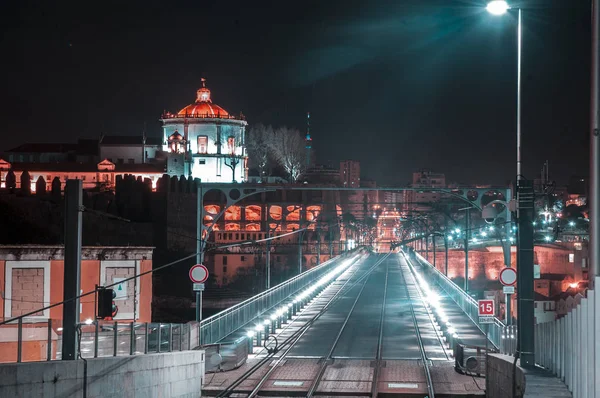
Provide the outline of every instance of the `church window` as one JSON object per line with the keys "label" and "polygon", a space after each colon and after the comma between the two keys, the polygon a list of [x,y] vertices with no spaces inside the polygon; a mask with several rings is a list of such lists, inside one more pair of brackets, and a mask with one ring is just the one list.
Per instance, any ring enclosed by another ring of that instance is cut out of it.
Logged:
{"label": "church window", "polygon": [[229,136],[227,140],[229,153],[232,154],[236,153],[235,152],[235,137],[231,136]]}
{"label": "church window", "polygon": [[207,152],[208,141],[208,137],[204,135],[200,136],[199,135],[197,139],[198,149],[198,153],[201,154],[206,154]]}

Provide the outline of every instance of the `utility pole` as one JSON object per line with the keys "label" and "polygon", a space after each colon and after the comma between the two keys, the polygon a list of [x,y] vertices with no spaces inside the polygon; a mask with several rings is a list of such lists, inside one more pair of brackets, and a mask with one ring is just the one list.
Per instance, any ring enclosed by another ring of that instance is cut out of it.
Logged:
{"label": "utility pole", "polygon": [[270,268],[270,249],[271,243],[270,236],[270,227],[267,223],[267,232],[266,253],[266,289],[268,290],[270,287],[270,281],[271,277]]}
{"label": "utility pole", "polygon": [[592,46],[591,50],[592,58],[591,72],[592,70],[591,83],[590,120],[590,202],[589,210],[590,212],[589,249],[589,278],[590,288],[594,289],[594,278],[600,275],[599,265],[600,259],[600,149],[600,57],[599,53],[600,39],[600,0],[592,0]]}
{"label": "utility pole", "polygon": [[80,294],[81,257],[82,233],[82,180],[73,179],[66,180],[65,191],[65,208],[64,269],[63,306],[62,360],[77,360],[77,327],[80,322],[79,315],[79,299],[75,298]]}
{"label": "utility pole", "polygon": [[301,231],[298,235],[299,235],[298,240],[298,273],[301,274],[302,272],[302,264],[303,260],[302,255],[302,244],[305,231]]}
{"label": "utility pole", "polygon": [[534,349],[534,327],[535,321],[534,314],[533,261],[534,263],[533,226],[534,204],[535,197],[532,181],[519,179],[517,189],[517,218],[518,222],[517,239],[518,244],[517,259],[518,329],[518,350],[520,354],[521,366],[530,368],[535,366]]}
{"label": "utility pole", "polygon": [[464,278],[465,276],[464,285],[464,290],[468,295],[469,283],[469,272],[468,268],[469,264],[469,248],[470,226],[470,207],[465,209],[465,219],[466,217],[465,224],[466,226],[464,243],[465,251],[465,261]]}
{"label": "utility pole", "polygon": [[320,264],[321,260],[321,241],[320,228],[321,227],[317,226],[317,265]]}

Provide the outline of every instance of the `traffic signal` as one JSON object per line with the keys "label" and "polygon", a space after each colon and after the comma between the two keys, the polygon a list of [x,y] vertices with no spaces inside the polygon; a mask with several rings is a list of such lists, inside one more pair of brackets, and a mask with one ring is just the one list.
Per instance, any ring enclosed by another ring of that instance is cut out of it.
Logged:
{"label": "traffic signal", "polygon": [[97,318],[102,319],[112,317],[113,312],[113,307],[115,304],[113,300],[116,295],[113,289],[109,289],[102,287],[98,287],[97,294]]}

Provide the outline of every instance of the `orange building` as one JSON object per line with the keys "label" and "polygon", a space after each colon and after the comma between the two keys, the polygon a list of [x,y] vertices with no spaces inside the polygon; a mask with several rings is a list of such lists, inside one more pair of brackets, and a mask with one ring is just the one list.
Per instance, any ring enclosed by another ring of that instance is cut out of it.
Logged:
{"label": "orange building", "polygon": [[[0,319],[7,320],[63,300],[64,258],[64,246],[22,245],[20,246],[0,246]],[[117,282],[152,269],[152,247],[99,247],[83,247],[81,259],[81,277],[80,288],[82,293],[94,291],[96,285],[102,286]],[[113,320],[120,322],[151,322],[152,274],[147,275],[120,283],[113,288],[118,292],[115,302],[119,309]],[[61,335],[62,327],[63,306],[59,305],[24,318],[23,327],[28,333],[23,333],[24,360],[33,360],[45,358],[48,338],[47,320],[51,320],[53,341]],[[14,323],[0,327],[0,363],[12,357],[11,352],[16,351],[17,332]],[[92,294],[80,299],[80,322],[95,318],[95,298]]]}

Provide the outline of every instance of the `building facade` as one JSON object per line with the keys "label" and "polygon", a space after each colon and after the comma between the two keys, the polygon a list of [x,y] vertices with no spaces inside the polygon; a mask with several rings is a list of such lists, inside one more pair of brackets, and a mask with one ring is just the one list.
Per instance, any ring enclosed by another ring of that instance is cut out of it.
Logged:
{"label": "building facade", "polygon": [[340,181],[343,187],[348,188],[356,188],[360,187],[360,162],[352,160],[345,160],[340,162],[340,169],[339,173],[340,177]]}
{"label": "building facade", "polygon": [[232,115],[224,109],[212,102],[210,89],[206,88],[204,78],[203,85],[197,92],[196,102],[185,107],[175,114],[167,112],[161,118],[163,125],[163,150],[168,153],[166,166],[167,174],[174,175],[183,175],[187,177],[199,178],[204,182],[220,182],[225,183],[246,181],[248,177],[247,155],[245,145],[245,129],[247,124],[242,114],[238,117]]}

